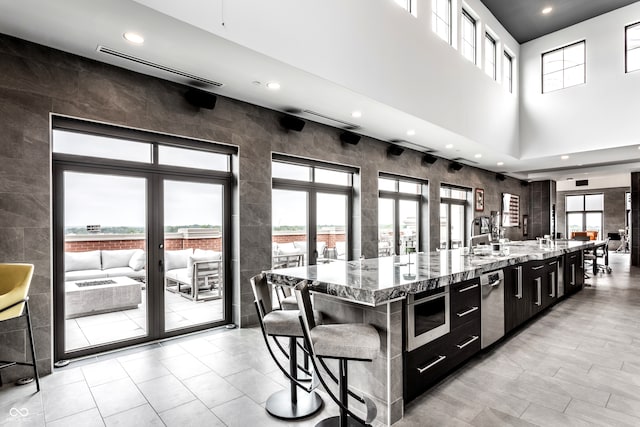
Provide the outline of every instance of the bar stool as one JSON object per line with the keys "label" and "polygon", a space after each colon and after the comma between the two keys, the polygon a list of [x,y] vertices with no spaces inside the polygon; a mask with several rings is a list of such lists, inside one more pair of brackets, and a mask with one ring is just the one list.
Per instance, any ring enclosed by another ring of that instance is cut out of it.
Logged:
{"label": "bar stool", "polygon": [[[327,418],[317,423],[315,427],[352,426],[369,426],[378,413],[375,403],[367,397],[358,395],[348,389],[348,374],[347,367],[348,361],[373,361],[377,356],[380,350],[380,338],[378,332],[371,324],[344,324],[316,325],[313,314],[309,290],[307,282],[302,282],[293,289],[300,308],[300,319],[306,344],[310,350],[312,363],[319,380],[329,395],[340,408],[340,416]],[[350,396],[366,406],[366,414],[363,420],[348,408],[348,396]],[[339,386],[339,398],[330,390],[320,374],[317,363],[321,365],[330,378]],[[323,359],[337,359],[339,364],[339,374],[338,378],[330,371]]]}
{"label": "bar stool", "polygon": [[[265,342],[268,350],[278,367],[289,380],[290,384],[289,389],[282,390],[273,394],[267,399],[265,407],[268,413],[278,418],[292,420],[307,417],[322,409],[323,401],[314,390],[319,384],[314,381],[316,377],[297,363],[298,338],[303,338],[303,333],[299,318],[299,310],[273,310],[271,287],[263,273],[250,278],[252,288],[255,298],[255,303],[259,321]],[[285,369],[276,356],[269,342],[269,336],[289,362],[289,370]],[[289,351],[287,352],[277,338],[284,337],[289,338]],[[298,377],[298,369],[310,376],[311,380],[305,380]],[[321,322],[322,315],[318,312],[312,312],[313,321]],[[299,386],[305,393],[297,394]]]}
{"label": "bar stool", "polygon": [[[22,378],[18,380],[18,384],[26,384],[31,382],[35,379],[37,392],[40,392],[39,376],[37,367],[32,327],[28,302],[29,299],[28,294],[34,269],[33,264],[4,263],[0,265],[0,322],[21,317],[26,316],[28,337],[30,345],[32,362],[8,361],[4,361],[0,360],[0,369],[18,365],[33,367],[34,378]],[[0,386],[2,386],[2,379],[0,375]]]}

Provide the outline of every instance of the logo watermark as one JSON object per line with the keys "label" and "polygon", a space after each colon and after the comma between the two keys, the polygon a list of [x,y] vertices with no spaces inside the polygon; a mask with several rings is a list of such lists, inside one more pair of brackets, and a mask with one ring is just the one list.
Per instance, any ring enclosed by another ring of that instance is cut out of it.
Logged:
{"label": "logo watermark", "polygon": [[9,412],[10,416],[13,417],[26,417],[30,414],[27,408],[20,408],[12,407]]}

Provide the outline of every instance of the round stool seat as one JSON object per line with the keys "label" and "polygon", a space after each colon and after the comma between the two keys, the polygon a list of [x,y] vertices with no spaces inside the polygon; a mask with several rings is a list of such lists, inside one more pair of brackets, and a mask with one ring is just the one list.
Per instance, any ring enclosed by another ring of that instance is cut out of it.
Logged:
{"label": "round stool seat", "polygon": [[[263,321],[265,332],[269,335],[296,337],[303,337],[302,329],[299,318],[299,310],[274,310],[264,316]],[[314,310],[313,315],[316,322],[321,323],[322,321],[322,314],[318,311]]]}
{"label": "round stool seat", "polygon": [[310,337],[317,356],[326,357],[348,359],[371,360],[376,359],[380,349],[380,338],[376,329],[369,324],[332,324],[328,325],[319,325],[310,330]]}

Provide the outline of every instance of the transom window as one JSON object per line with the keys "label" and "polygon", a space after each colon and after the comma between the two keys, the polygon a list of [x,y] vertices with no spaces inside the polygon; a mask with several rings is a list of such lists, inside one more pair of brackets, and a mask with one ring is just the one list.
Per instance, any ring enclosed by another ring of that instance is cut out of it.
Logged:
{"label": "transom window", "polygon": [[626,45],[625,54],[626,52],[625,61],[626,73],[639,70],[640,68],[640,22],[627,26],[625,29],[625,35]]}
{"label": "transom window", "polygon": [[503,59],[503,83],[509,92],[512,93],[513,91],[513,59],[511,55],[505,51]]}
{"label": "transom window", "polygon": [[432,30],[441,38],[449,44],[452,44],[451,29],[451,0],[432,0]]}
{"label": "transom window", "polygon": [[476,62],[476,21],[467,11],[463,9],[462,12],[462,53],[464,57],[475,64]]}
{"label": "transom window", "polygon": [[586,81],[586,41],[581,41],[576,43],[542,54],[542,92],[546,93],[585,83]]}
{"label": "transom window", "polygon": [[495,81],[497,77],[496,68],[496,40],[489,33],[485,33],[485,73]]}

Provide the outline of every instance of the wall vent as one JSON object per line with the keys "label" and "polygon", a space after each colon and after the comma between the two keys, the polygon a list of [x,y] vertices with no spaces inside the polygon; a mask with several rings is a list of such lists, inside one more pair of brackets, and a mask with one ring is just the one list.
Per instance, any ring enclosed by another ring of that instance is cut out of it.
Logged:
{"label": "wall vent", "polygon": [[575,186],[578,187],[583,186],[587,186],[589,185],[589,181],[587,180],[576,180],[575,182]]}
{"label": "wall vent", "polygon": [[178,76],[188,79],[192,82],[196,82],[210,86],[220,87],[224,84],[212,80],[201,77],[179,70],[166,66],[149,61],[121,52],[100,45],[96,48],[98,52],[143,65],[159,70]]}

